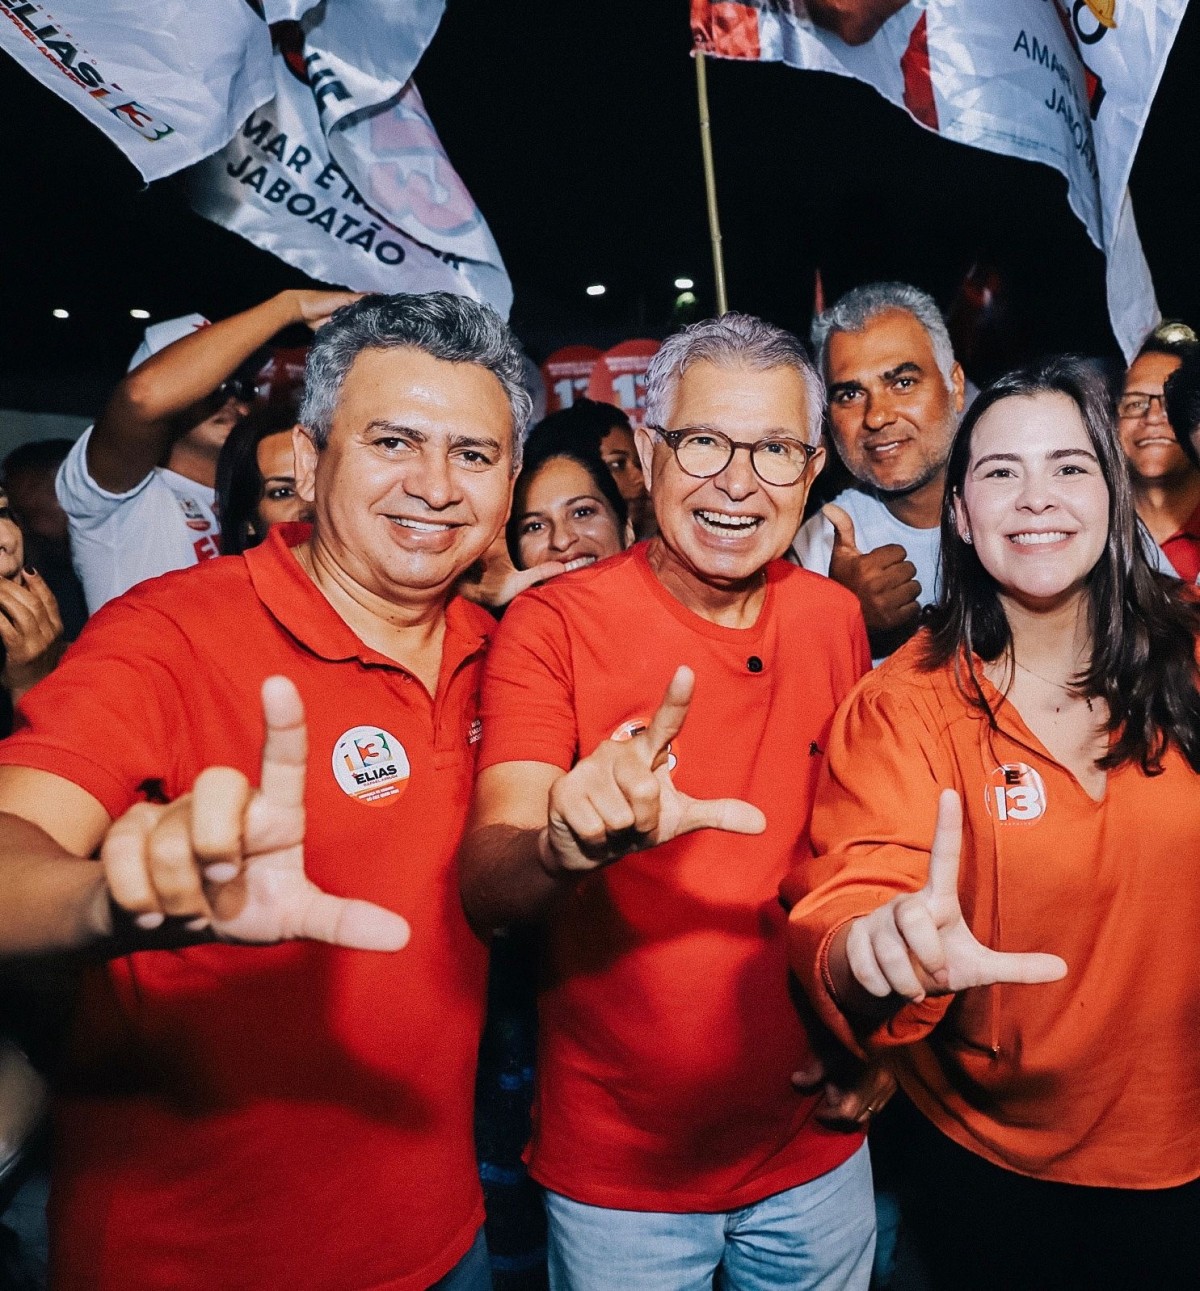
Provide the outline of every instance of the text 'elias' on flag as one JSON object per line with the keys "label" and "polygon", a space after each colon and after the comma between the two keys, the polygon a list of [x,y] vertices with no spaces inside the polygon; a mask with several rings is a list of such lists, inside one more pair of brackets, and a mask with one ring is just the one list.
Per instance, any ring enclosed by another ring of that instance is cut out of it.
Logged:
{"label": "text 'elias' on flag", "polygon": [[103,132],[149,181],[177,172],[225,145],[251,112],[272,94],[271,47],[267,28],[243,0],[159,0],[151,7],[141,0],[0,0],[0,48]]}

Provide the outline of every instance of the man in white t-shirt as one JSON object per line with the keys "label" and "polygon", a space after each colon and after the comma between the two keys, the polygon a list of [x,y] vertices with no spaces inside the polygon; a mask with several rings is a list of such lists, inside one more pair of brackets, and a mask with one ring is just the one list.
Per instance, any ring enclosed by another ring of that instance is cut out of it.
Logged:
{"label": "man in white t-shirt", "polygon": [[344,292],[290,290],[214,325],[197,313],[152,326],[96,424],[81,437],[58,471],[55,491],[68,518],[73,560],[90,612],[144,580],[218,554],[219,521],[213,509],[216,461],[223,443],[254,393],[236,378],[240,368],[281,330],[302,321],[315,328],[356,295]]}
{"label": "man in white t-shirt", "polygon": [[853,289],[814,321],[811,338],[828,388],[828,427],[840,457],[857,482],[802,526],[792,547],[801,566],[829,576],[854,592],[861,603],[876,664],[902,644],[914,631],[921,607],[934,601],[940,550],[940,519],[946,460],[964,401],[964,373],[955,359],[945,321],[929,295],[904,283],[876,283]]}

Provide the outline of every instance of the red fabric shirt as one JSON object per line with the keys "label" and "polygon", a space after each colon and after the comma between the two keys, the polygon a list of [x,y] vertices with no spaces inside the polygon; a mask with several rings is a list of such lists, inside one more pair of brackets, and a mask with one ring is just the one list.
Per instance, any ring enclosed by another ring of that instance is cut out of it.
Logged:
{"label": "red fabric shirt", "polygon": [[1160,545],[1169,562],[1183,581],[1194,585],[1200,576],[1200,507],[1198,507],[1176,533],[1165,539]]}
{"label": "red fabric shirt", "polygon": [[676,786],[695,797],[742,797],[767,813],[768,831],[753,838],[705,830],[626,858],[580,882],[556,909],[547,931],[531,1172],[542,1184],[584,1203],[625,1209],[682,1212],[734,1209],[816,1177],[848,1159],[862,1137],[827,1131],[813,1120],[815,1099],[795,1093],[789,1076],[810,1057],[809,1041],[790,996],[779,881],[808,851],[808,820],[820,756],[835,707],[871,662],[856,598],[836,584],[778,561],[769,568],[766,599],[756,624],[747,630],[719,627],[685,609],[657,580],[641,547],[521,595],[505,615],[489,658],[483,690],[484,766],[528,759],[567,769],[603,741],[651,719],[678,664],[692,667],[698,679],[687,722],[671,748]]}
{"label": "red fabric shirt", "polygon": [[54,1173],[52,1257],[58,1291],[289,1289],[418,1291],[446,1273],[468,1248],[483,1218],[472,1135],[473,1083],[485,992],[486,951],[464,921],[452,868],[473,776],[477,684],[490,617],[463,601],[449,605],[442,671],[434,700],[415,677],[360,642],[302,570],[286,544],[304,535],[289,527],[243,558],[225,558],[145,584],[99,611],[57,671],[25,698],[25,728],[0,747],[0,762],[52,771],[86,788],[116,818],[155,785],[171,799],[212,763],[239,767],[257,783],[263,728],[259,690],[265,676],[282,672],[298,684],[308,719],[307,870],[317,885],[401,911],[413,926],[411,943],[394,955],[301,942],[253,948],[217,944],[128,955],[89,975],[57,1123],[59,1150]]}

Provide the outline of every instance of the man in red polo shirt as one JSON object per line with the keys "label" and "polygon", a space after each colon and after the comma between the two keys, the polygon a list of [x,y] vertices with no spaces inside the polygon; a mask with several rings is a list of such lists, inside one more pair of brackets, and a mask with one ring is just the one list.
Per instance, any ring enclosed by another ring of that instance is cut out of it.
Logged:
{"label": "man in red polo shirt", "polygon": [[472,1086],[484,999],[486,950],[464,921],[452,870],[479,741],[476,688],[491,617],[451,594],[457,577],[488,547],[504,522],[530,402],[513,338],[491,310],[439,292],[425,296],[367,297],[339,311],[312,345],[296,446],[298,490],[314,505],[314,527],[281,526],[258,550],[157,579],[100,610],[56,674],[26,698],[23,728],[0,748],[1,952],[96,946],[114,956],[88,976],[59,1111],[52,1206],[54,1286],[75,1291],[223,1288],[417,1291],[490,1287],[472,1139]]}
{"label": "man in red polo shirt", "polygon": [[717,1267],[731,1291],[781,1286],[866,1288],[875,1234],[870,1173],[862,1135],[822,1125],[818,1097],[793,1088],[792,1073],[813,1066],[811,1042],[790,995],[779,881],[807,853],[812,791],[834,709],[871,663],[858,600],[837,584],[779,561],[799,524],[808,487],[820,464],[821,383],[795,337],[756,318],[730,314],[686,329],[666,342],[648,370],[648,423],[637,442],[660,533],[648,543],[521,595],[506,613],[490,655],[481,700],[484,740],[472,814],[460,858],[465,909],[479,929],[537,917],[545,920],[546,960],[539,1006],[538,1088],[529,1168],[546,1190],[551,1287],[585,1291],[709,1287]]}

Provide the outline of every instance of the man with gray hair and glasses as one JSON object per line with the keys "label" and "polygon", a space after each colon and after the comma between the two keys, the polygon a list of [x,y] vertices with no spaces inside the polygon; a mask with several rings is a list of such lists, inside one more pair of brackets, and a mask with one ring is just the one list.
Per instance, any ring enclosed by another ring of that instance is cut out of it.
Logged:
{"label": "man with gray hair and glasses", "polygon": [[946,459],[964,402],[965,375],[956,360],[944,320],[932,297],[907,283],[881,282],[855,288],[817,318],[812,326],[812,341],[828,390],[828,426],[840,458],[856,481],[800,529],[793,548],[801,566],[830,577],[855,593],[861,604],[876,662],[894,651],[914,632],[921,607],[934,601],[940,550],[940,523]]}
{"label": "man with gray hair and glasses", "polygon": [[454,295],[366,297],[337,311],[312,344],[295,446],[297,490],[313,507],[313,526],[277,526],[259,548],[146,583],[98,612],[58,671],[23,701],[23,728],[0,748],[0,954],[94,948],[59,1113],[51,1256],[61,1288],[232,1289],[478,1291],[491,1286],[472,1133],[474,1073],[485,999],[486,953],[461,911],[453,862],[469,799],[478,737],[477,684],[492,617],[452,594],[457,580],[503,529],[530,409],[518,348],[493,311]]}
{"label": "man with gray hair and glasses", "polygon": [[718,1268],[729,1291],[785,1286],[866,1288],[875,1238],[870,1176],[861,1125],[886,1093],[886,1080],[821,1096],[792,1077],[821,1071],[814,1043],[790,995],[779,885],[790,864],[807,856],[810,805],[831,715],[870,662],[860,610],[846,591],[783,560],[824,453],[819,445],[822,387],[797,338],[754,317],[731,314],[686,328],[663,343],[647,374],[647,424],[636,440],[659,531],[649,542],[522,594],[506,612],[488,661],[481,703],[483,742],[475,799],[460,859],[465,910],[479,931],[522,922],[542,922],[546,938],[530,1173],[546,1188],[550,1282],[555,1291],[645,1291],[709,1287]]}

